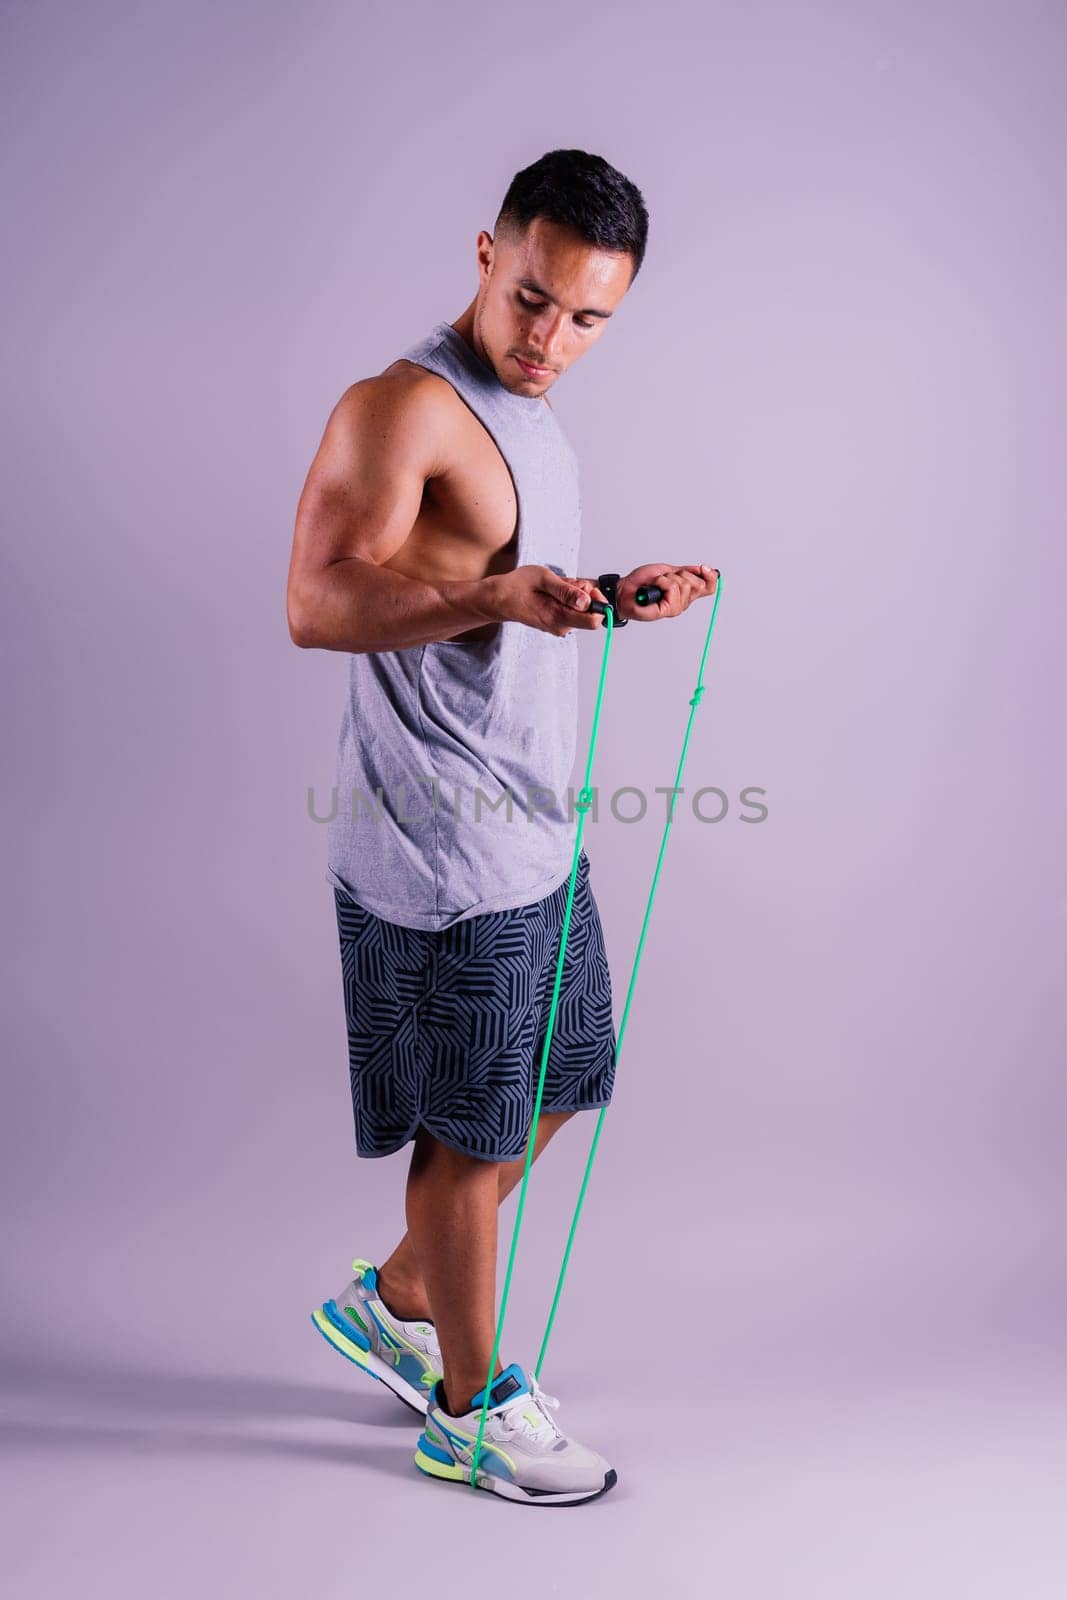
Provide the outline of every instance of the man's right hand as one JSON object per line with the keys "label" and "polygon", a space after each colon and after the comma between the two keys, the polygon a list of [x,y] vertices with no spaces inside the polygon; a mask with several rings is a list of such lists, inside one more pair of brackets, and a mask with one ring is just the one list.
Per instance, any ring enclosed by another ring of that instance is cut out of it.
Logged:
{"label": "man's right hand", "polygon": [[530,563],[506,573],[495,574],[483,580],[495,616],[501,621],[515,621],[562,638],[574,628],[589,630],[602,627],[604,619],[602,614],[588,612],[589,594],[573,580],[560,576],[550,567]]}

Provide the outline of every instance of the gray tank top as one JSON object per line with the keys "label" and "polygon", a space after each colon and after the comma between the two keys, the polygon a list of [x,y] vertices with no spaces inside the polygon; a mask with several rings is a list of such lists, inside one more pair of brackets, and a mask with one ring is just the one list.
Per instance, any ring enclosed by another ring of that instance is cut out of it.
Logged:
{"label": "gray tank top", "polygon": [[[347,693],[338,741],[336,805],[328,828],[328,881],[380,918],[416,929],[439,930],[483,913],[529,904],[552,892],[570,873],[576,824],[570,776],[574,758],[577,715],[577,634],[561,638],[516,622],[504,622],[489,641],[443,640],[404,649],[349,655]],[[548,403],[511,393],[450,324],[441,322],[402,357],[445,377],[488,431],[511,472],[518,506],[516,566],[538,563],[575,576],[580,534],[578,460]]]}

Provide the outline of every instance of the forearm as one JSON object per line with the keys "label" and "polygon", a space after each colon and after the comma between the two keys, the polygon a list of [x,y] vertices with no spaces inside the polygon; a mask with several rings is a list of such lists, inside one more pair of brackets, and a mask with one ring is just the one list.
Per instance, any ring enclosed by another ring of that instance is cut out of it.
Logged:
{"label": "forearm", "polygon": [[297,604],[290,634],[300,647],[336,650],[351,653],[398,650],[449,638],[491,621],[503,620],[494,600],[496,586],[493,576],[476,580],[426,582],[405,576],[366,560],[352,557],[329,564],[306,582]]}

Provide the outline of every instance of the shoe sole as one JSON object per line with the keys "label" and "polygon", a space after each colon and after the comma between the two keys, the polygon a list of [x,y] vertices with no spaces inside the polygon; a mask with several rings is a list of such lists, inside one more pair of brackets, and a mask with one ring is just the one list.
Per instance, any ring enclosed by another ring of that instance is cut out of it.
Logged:
{"label": "shoe sole", "polygon": [[[512,1502],[535,1506],[562,1507],[584,1504],[603,1495],[617,1483],[617,1472],[610,1467],[602,1486],[592,1491],[565,1491],[557,1493],[527,1490],[494,1474],[477,1472],[475,1488],[493,1493]],[[419,1439],[414,1458],[415,1465],[424,1474],[442,1481],[461,1483],[470,1488],[470,1469],[456,1462],[446,1462],[427,1452],[433,1448],[423,1432]]]}
{"label": "shoe sole", "polygon": [[375,1380],[383,1384],[412,1410],[425,1417],[428,1410],[428,1398],[422,1396],[390,1366],[374,1353],[366,1336],[340,1312],[332,1299],[310,1314],[312,1323],[331,1346]]}

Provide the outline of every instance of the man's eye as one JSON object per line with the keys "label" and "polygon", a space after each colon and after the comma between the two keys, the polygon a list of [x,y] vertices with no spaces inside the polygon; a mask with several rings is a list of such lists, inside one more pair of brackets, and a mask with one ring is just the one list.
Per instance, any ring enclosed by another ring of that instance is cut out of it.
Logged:
{"label": "man's eye", "polygon": [[[540,302],[528,300],[525,296],[520,293],[518,297],[520,303],[524,308],[534,310],[542,309],[544,302]],[[587,330],[595,327],[595,322],[587,319],[583,321],[579,319],[575,324],[581,328]]]}

